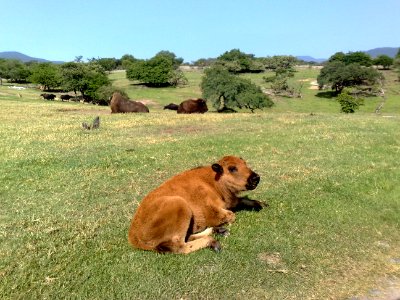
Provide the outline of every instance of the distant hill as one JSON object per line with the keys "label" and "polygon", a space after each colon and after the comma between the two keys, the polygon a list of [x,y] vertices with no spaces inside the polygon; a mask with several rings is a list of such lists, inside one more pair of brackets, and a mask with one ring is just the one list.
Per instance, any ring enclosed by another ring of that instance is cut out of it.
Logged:
{"label": "distant hill", "polygon": [[[370,50],[364,51],[360,51],[368,54],[373,58],[375,58],[380,55],[386,55],[390,57],[394,58],[398,52],[400,48],[398,47],[382,47],[378,48],[375,48]],[[322,63],[328,60],[328,59],[315,58],[310,56],[297,56],[298,59],[307,62]]]}
{"label": "distant hill", "polygon": [[366,51],[362,51],[368,54],[373,58],[374,58],[380,55],[386,55],[393,58],[395,57],[399,50],[399,48],[397,47],[383,47],[381,48],[377,48]]}
{"label": "distant hill", "polygon": [[30,61],[44,62],[63,63],[62,61],[51,61],[44,59],[31,57],[22,53],[14,51],[7,51],[5,52],[0,52],[0,58],[7,59],[14,59],[19,60],[23,62],[32,62]]}
{"label": "distant hill", "polygon": [[316,58],[309,56],[297,56],[296,58],[303,61],[308,62],[322,63],[323,62],[327,60],[328,59]]}

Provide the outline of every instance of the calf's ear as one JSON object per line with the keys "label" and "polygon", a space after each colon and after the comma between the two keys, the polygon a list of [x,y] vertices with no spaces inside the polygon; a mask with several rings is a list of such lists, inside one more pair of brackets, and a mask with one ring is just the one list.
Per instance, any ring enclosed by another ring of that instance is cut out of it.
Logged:
{"label": "calf's ear", "polygon": [[216,163],[212,165],[212,169],[218,174],[223,174],[223,167],[217,163]]}

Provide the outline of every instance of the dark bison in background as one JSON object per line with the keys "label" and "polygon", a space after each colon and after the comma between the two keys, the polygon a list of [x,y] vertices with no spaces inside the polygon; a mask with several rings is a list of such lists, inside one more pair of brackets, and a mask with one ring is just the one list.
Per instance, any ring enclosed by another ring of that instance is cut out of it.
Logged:
{"label": "dark bison in background", "polygon": [[57,97],[56,96],[55,94],[51,94],[43,93],[39,95],[44,98],[46,100],[53,100]]}
{"label": "dark bison in background", "polygon": [[177,112],[179,105],[172,103],[169,104],[165,106],[164,105],[164,110],[167,109],[172,110],[176,110]]}
{"label": "dark bison in background", "polygon": [[189,99],[182,102],[179,106],[177,112],[179,114],[183,114],[200,113],[204,113],[208,111],[208,108],[205,99],[197,98],[199,99]]}
{"label": "dark bison in background", "polygon": [[140,102],[134,101],[132,101],[123,96],[119,93],[115,92],[112,97],[110,102],[111,112],[112,113],[123,113],[138,112],[147,113],[150,111],[149,110],[145,105]]}
{"label": "dark bison in background", "polygon": [[60,96],[60,97],[62,101],[66,100],[67,101],[75,97],[72,96],[67,94],[63,95]]}

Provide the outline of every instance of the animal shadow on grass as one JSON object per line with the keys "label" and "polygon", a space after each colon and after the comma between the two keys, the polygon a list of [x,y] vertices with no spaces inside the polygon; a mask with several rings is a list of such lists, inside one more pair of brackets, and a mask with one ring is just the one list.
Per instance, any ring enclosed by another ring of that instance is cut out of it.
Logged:
{"label": "animal shadow on grass", "polygon": [[[259,201],[250,199],[248,196],[244,196],[239,198],[239,203],[235,208],[231,209],[233,212],[244,211],[257,211],[257,212],[265,208],[269,207],[269,204]],[[225,237],[229,236],[230,232],[229,229],[222,225],[217,227],[213,227],[213,233],[221,236]]]}
{"label": "animal shadow on grass", "polygon": [[236,207],[232,209],[233,212],[244,211],[259,211],[265,208],[269,207],[269,204],[257,200],[253,200],[248,197],[249,196],[239,197],[239,203]]}
{"label": "animal shadow on grass", "polygon": [[316,95],[316,97],[321,98],[330,99],[334,98],[339,94],[335,91],[325,91],[323,92],[318,92]]}

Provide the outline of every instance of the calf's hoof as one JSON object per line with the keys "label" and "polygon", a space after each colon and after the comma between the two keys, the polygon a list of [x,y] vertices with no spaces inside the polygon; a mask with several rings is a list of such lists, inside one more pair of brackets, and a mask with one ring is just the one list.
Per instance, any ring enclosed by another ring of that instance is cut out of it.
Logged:
{"label": "calf's hoof", "polygon": [[210,246],[209,247],[216,252],[220,252],[222,248],[221,247],[220,243],[216,240],[213,240],[210,244]]}

